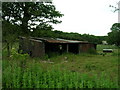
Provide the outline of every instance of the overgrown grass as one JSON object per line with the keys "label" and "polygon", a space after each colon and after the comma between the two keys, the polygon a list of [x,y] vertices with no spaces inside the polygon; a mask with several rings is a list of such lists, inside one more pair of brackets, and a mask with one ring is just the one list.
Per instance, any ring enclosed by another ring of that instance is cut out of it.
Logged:
{"label": "overgrown grass", "polygon": [[3,88],[116,88],[118,87],[117,83],[112,81],[105,73],[106,72],[102,72],[99,76],[96,74],[92,75],[94,76],[89,76],[89,74],[84,74],[76,72],[72,72],[68,70],[61,70],[60,67],[53,67],[52,69],[48,70],[43,70],[37,62],[28,62],[25,67],[21,67],[20,62],[14,61],[12,62],[8,61],[10,62],[5,61],[4,64],[5,65],[3,71]]}
{"label": "overgrown grass", "polygon": [[[4,56],[3,61],[3,79],[2,77],[3,84],[3,88],[118,88],[118,59],[117,55],[118,53],[116,49],[115,52],[106,55],[106,56],[84,53],[78,54],[80,55],[69,53],[65,53],[61,55],[54,57],[48,58],[50,57],[38,58],[31,58],[26,54],[18,54],[16,49],[12,49],[12,54],[10,58],[9,59]],[[103,52],[101,51],[103,50],[98,47],[99,51]],[[3,54],[5,53],[3,50]]]}
{"label": "overgrown grass", "polygon": [[7,81],[7,83],[3,83],[3,89],[4,87],[7,88],[114,88],[118,87],[117,84],[113,83],[108,77],[103,74],[103,77],[102,74],[99,78],[96,76],[92,77],[92,78],[85,74],[80,75],[79,73],[73,72],[75,73],[66,71],[65,72],[61,71],[63,72],[57,70],[57,71],[52,70],[52,71],[43,72],[41,71],[37,72],[37,73],[33,71],[31,72],[30,70],[26,70],[24,73],[20,71],[20,68],[16,68],[16,70],[13,70],[17,73],[13,73],[11,74],[7,72],[7,74],[9,74],[12,76],[6,79],[3,80]]}

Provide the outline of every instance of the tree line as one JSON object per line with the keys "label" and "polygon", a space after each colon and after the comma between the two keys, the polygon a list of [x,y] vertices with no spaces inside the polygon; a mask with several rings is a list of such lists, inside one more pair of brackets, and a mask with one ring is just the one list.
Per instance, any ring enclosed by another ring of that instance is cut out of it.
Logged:
{"label": "tree line", "polygon": [[33,32],[31,32],[31,36],[36,37],[46,37],[57,38],[61,38],[71,40],[72,39],[73,40],[88,41],[92,43],[101,44],[104,39],[105,41],[106,37],[107,36],[98,36],[86,34],[82,34],[71,32],[65,32],[58,30],[42,30],[38,28],[39,29],[37,29]]}

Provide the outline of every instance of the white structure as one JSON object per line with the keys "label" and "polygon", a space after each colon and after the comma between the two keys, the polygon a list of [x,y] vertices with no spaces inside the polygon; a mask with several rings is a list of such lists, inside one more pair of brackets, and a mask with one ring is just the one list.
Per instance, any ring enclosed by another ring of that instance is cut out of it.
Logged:
{"label": "white structure", "polygon": [[108,44],[107,41],[102,41],[103,46],[104,45],[107,45]]}

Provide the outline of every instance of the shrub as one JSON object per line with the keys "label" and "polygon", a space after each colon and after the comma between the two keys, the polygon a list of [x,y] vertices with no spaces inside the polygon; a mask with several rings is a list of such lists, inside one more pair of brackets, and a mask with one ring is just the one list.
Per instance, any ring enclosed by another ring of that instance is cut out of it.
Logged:
{"label": "shrub", "polygon": [[93,48],[89,48],[91,49],[88,49],[87,53],[93,54],[97,54],[97,51]]}

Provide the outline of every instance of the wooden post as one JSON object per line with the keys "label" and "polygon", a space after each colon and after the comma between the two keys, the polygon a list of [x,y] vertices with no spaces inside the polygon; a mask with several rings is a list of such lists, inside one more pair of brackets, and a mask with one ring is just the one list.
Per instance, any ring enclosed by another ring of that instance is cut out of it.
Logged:
{"label": "wooden post", "polygon": [[79,53],[80,55],[80,43],[78,46]]}
{"label": "wooden post", "polygon": [[69,51],[68,52],[69,49],[69,45],[67,43],[67,54]]}

